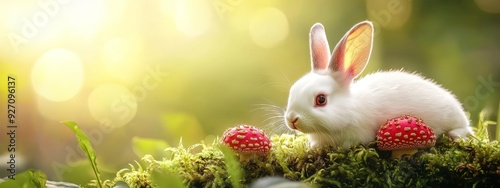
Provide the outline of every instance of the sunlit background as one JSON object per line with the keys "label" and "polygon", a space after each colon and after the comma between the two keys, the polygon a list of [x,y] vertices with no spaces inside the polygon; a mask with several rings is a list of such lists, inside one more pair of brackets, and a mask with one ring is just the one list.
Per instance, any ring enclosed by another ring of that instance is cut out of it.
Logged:
{"label": "sunlit background", "polygon": [[[133,146],[134,144],[155,143],[158,148],[150,148],[159,159],[165,146],[177,146],[181,138],[185,146],[204,141],[209,144],[228,127],[243,123],[278,130],[265,125],[269,114],[257,104],[270,104],[285,107],[290,84],[310,69],[308,42],[309,28],[316,22],[323,22],[332,47],[351,26],[360,21],[370,19],[375,25],[374,50],[369,64],[364,74],[381,69],[402,69],[420,72],[453,91],[474,118],[482,108],[494,112],[498,105],[500,82],[500,1],[484,0],[411,1],[407,0],[323,1],[173,0],[128,1],[124,0],[38,0],[0,1],[0,105],[0,142],[0,164],[5,165],[8,159],[6,130],[7,76],[12,74],[17,80],[16,102],[17,138],[16,162],[19,172],[28,168],[41,169],[53,180],[87,183],[93,176],[89,165],[77,145],[75,136],[59,121],[72,120],[80,124],[90,137],[97,153],[99,166],[105,179],[113,177],[116,171],[141,158],[146,152]],[[6,167],[2,166],[0,177],[7,177]]]}

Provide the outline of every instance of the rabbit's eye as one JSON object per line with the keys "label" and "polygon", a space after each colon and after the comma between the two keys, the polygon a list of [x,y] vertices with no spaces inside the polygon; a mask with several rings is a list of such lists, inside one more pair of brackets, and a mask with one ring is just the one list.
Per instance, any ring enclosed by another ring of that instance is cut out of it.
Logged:
{"label": "rabbit's eye", "polygon": [[325,95],[324,94],[320,94],[316,96],[315,103],[316,106],[323,106],[327,104],[327,100]]}

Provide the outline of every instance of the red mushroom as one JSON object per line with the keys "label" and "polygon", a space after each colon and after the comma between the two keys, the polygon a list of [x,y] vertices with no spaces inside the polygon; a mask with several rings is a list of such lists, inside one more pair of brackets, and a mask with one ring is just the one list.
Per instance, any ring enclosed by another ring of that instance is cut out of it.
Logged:
{"label": "red mushroom", "polygon": [[271,143],[268,138],[263,131],[255,127],[247,125],[240,125],[233,128],[227,129],[224,134],[222,139],[222,143],[226,145],[239,154],[240,160],[245,161],[251,157],[256,154],[261,155],[265,155],[270,151],[271,147]]}
{"label": "red mushroom", "polygon": [[422,120],[410,115],[406,115],[406,116],[395,118],[387,121],[385,125],[380,128],[377,134],[377,147],[381,150],[392,151],[392,159],[398,158],[404,154],[409,154],[411,155],[417,152],[419,148],[428,148],[434,146],[436,141],[436,137],[432,129],[425,124]]}

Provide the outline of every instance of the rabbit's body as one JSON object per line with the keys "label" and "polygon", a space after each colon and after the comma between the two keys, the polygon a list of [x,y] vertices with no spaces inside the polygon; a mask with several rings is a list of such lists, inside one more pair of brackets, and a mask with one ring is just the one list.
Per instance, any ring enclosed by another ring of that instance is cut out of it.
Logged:
{"label": "rabbit's body", "polygon": [[[325,36],[321,36],[323,28],[315,25],[311,31],[311,37],[312,71],[301,78],[291,87],[285,118],[286,123],[289,128],[300,131],[308,135],[311,145],[333,145],[347,148],[360,143],[367,143],[375,140],[376,133],[380,127],[389,119],[404,115],[413,115],[422,119],[437,135],[445,133],[454,138],[464,137],[468,134],[472,134],[468,119],[459,102],[450,92],[433,82],[418,75],[400,71],[375,72],[360,79],[353,81],[362,71],[367,62],[371,48],[372,26],[368,21],[357,25],[346,34],[336,47],[330,59]],[[352,60],[347,66],[343,61]],[[328,52],[328,57],[323,53]],[[366,41],[369,36],[370,41]]]}
{"label": "rabbit's body", "polygon": [[[375,140],[376,133],[380,127],[389,119],[408,114],[410,114],[423,119],[429,127],[433,129],[436,135],[438,135],[455,130],[456,133],[451,133],[451,137],[458,137],[466,134],[470,132],[468,128],[469,122],[466,115],[457,99],[448,91],[433,82],[418,75],[400,71],[388,71],[370,74],[352,84],[350,91],[345,95],[351,95],[351,97],[346,97],[344,102],[338,104],[331,104],[337,109],[343,109],[350,108],[359,110],[353,111],[337,111],[335,116],[343,117],[341,121],[337,122],[332,118],[329,122],[341,128],[337,131],[328,131],[324,133],[312,133],[308,134],[310,140],[312,145],[337,145],[341,147],[346,148],[359,143],[367,143]],[[387,85],[380,85],[381,81]]]}

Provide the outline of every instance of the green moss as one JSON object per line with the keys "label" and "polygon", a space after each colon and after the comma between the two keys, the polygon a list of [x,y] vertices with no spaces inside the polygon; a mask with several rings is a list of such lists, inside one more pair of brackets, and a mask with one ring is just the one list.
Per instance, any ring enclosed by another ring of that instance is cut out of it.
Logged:
{"label": "green moss", "polygon": [[141,165],[137,162],[136,161],[137,166],[137,170],[133,165],[129,164],[131,169],[123,169],[118,172],[116,178],[112,181],[105,181],[104,183],[106,187],[114,187],[112,186],[116,184],[116,182],[124,182],[130,187],[134,187],[149,188],[153,187],[152,183],[151,182],[151,176],[150,171],[146,170],[143,169]]}
{"label": "green moss", "polygon": [[[282,176],[292,180],[301,181],[323,187],[473,187],[493,187],[500,184],[500,144],[496,141],[492,142],[471,138],[457,142],[451,141],[444,137],[440,138],[436,146],[427,150],[422,150],[412,156],[406,156],[401,159],[391,160],[390,153],[377,150],[374,142],[367,145],[360,145],[347,150],[333,147],[311,148],[307,146],[307,138],[303,135],[272,135],[273,150],[270,155],[257,157],[250,161],[241,164],[243,176],[240,181],[242,185],[247,185],[256,179],[267,176]],[[186,187],[232,187],[230,176],[226,170],[224,155],[217,144],[210,146],[200,144],[186,148],[181,145],[176,148],[167,148],[172,154],[162,159],[156,159],[149,155],[144,156],[141,160],[148,165],[145,170],[132,168],[128,171],[119,172],[114,181],[125,181],[132,187],[152,187],[148,174],[154,170],[179,175]],[[195,147],[202,147],[201,152],[191,152]]]}

